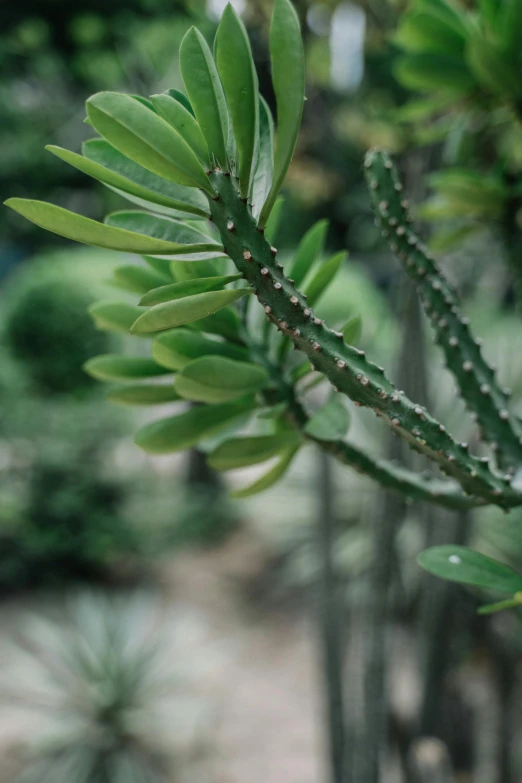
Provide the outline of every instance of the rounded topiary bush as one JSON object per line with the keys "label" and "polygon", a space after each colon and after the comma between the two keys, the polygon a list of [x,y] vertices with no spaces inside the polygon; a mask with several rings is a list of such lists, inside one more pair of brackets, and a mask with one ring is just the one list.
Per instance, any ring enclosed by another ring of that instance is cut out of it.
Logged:
{"label": "rounded topiary bush", "polygon": [[87,311],[99,291],[89,278],[81,263],[61,253],[25,263],[13,276],[7,287],[3,329],[5,344],[14,360],[20,362],[36,392],[46,395],[53,394],[81,393],[94,384],[93,380],[83,371],[82,364],[93,355],[110,350],[110,336],[96,329]]}

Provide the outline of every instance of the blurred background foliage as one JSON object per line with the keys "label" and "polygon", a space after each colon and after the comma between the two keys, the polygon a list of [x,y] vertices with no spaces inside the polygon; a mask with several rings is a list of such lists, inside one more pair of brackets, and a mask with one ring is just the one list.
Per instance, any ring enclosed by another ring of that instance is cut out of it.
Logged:
{"label": "blurred background foliage", "polygon": [[[296,3],[303,24],[308,70],[307,102],[299,145],[289,176],[278,244],[287,256],[316,219],[329,218],[328,252],[345,247],[351,252],[340,281],[322,302],[334,320],[363,315],[361,345],[414,397],[428,396],[435,412],[461,439],[474,443],[476,434],[412,298],[375,224],[361,173],[366,148],[381,145],[398,155],[425,235],[462,293],[466,308],[485,340],[485,354],[499,366],[500,378],[522,397],[522,365],[517,300],[521,292],[522,150],[519,35],[522,29],[519,0],[455,0],[451,34],[437,18],[443,0],[376,0],[308,2]],[[125,337],[96,331],[85,310],[100,294],[115,297],[107,284],[116,256],[72,246],[5,212],[0,248],[0,589],[5,596],[20,588],[67,587],[79,580],[120,586],[161,581],[161,566],[185,544],[216,546],[241,527],[263,541],[263,573],[248,574],[248,594],[277,604],[316,589],[320,567],[311,501],[317,465],[309,453],[294,467],[286,484],[241,506],[229,503],[223,488],[195,452],[186,466],[177,460],[147,460],[130,442],[137,414],[108,404],[81,367],[91,355],[116,350]],[[336,495],[335,567],[349,639],[342,642],[347,675],[354,692],[347,721],[348,753],[357,783],[375,783],[356,747],[366,747],[368,714],[389,724],[388,774],[409,768],[408,754],[419,736],[434,735],[446,741],[454,768],[478,781],[513,783],[521,778],[522,757],[514,739],[521,723],[513,708],[521,694],[520,661],[522,650],[519,616],[475,619],[478,597],[420,573],[414,558],[428,543],[465,542],[522,569],[521,513],[488,509],[458,518],[420,506],[393,505],[377,488],[353,473],[333,471]],[[0,187],[5,196],[43,198],[95,218],[121,205],[118,197],[44,151],[46,142],[77,150],[91,131],[83,122],[85,97],[98,90],[113,89],[144,95],[182,86],[176,56],[183,35],[194,22],[211,39],[222,8],[220,1],[128,0],[23,0],[2,5],[0,32]],[[384,644],[384,624],[375,610],[375,574],[386,534],[390,567],[384,584],[394,655],[389,662],[390,702],[359,687],[373,662],[361,654],[361,645],[371,633]],[[271,104],[267,42],[270,2],[247,0],[237,5],[250,32],[263,94]],[[398,456],[371,414],[353,409],[350,438],[374,451]],[[128,770],[150,762],[127,760],[113,772],[110,752],[106,768],[85,783],[120,783],[164,779],[163,759],[154,757],[149,779]],[[45,747],[35,768],[53,776],[71,774],[63,758],[63,739]],[[400,650],[405,641],[418,695],[413,707],[400,691]],[[100,640],[93,659],[122,661],[121,645],[110,646],[106,627],[80,632]],[[83,619],[89,628],[112,610],[91,607]],[[115,666],[99,678],[121,684],[120,669]],[[92,674],[81,659],[74,676]]]}

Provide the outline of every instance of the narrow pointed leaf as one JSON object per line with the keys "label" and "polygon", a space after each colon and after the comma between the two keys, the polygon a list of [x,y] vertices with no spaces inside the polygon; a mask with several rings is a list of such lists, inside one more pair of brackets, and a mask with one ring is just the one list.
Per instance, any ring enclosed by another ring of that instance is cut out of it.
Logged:
{"label": "narrow pointed leaf", "polygon": [[522,593],[517,593],[514,598],[481,606],[477,611],[478,614],[482,615],[495,613],[503,610],[520,607],[522,603]]}
{"label": "narrow pointed leaf", "polygon": [[267,408],[267,409],[261,411],[256,415],[260,419],[276,419],[281,417],[288,409],[288,402],[281,402]]}
{"label": "narrow pointed leaf", "polygon": [[174,277],[171,272],[170,267],[170,257],[145,256],[142,257],[146,263],[158,274],[166,278],[171,282],[174,281]]}
{"label": "narrow pointed leaf", "polygon": [[[49,144],[45,149],[75,168],[96,179],[129,200],[151,209],[164,209],[166,213],[183,214],[180,210],[182,206],[185,213],[193,213],[196,209],[196,214],[207,216],[204,202],[200,208],[171,199],[137,184],[136,183],[88,158],[70,151]],[[142,170],[151,177],[157,176]],[[132,165],[139,169],[138,165],[128,161]],[[102,143],[107,144],[102,140],[98,140]],[[170,184],[166,180],[164,184]],[[183,186],[177,186],[180,190]]]}
{"label": "narrow pointed leaf", "polygon": [[265,387],[269,381],[268,373],[263,368],[251,363],[237,361],[223,356],[213,355],[196,359],[185,366],[177,375],[175,381],[175,389],[181,396],[194,401],[213,403],[223,402],[258,391]]}
{"label": "narrow pointed leaf", "polygon": [[157,112],[151,100],[140,95],[132,94],[131,93],[130,97],[137,101],[147,108],[151,111],[157,113]]}
{"label": "narrow pointed leaf", "polygon": [[259,222],[261,228],[265,226],[282,185],[293,155],[300,127],[305,97],[305,68],[304,53],[299,22],[296,12],[289,0],[276,0],[270,30],[270,54],[272,69],[272,78],[277,106],[277,133],[273,183],[267,199],[261,211]]}
{"label": "narrow pointed leaf", "polygon": [[[253,215],[257,219],[266,200],[272,184],[274,161],[274,123],[270,109],[266,101],[260,95],[259,112],[259,147],[257,164],[254,176],[252,192]],[[277,200],[266,225],[265,234],[268,229],[268,225],[277,207]]]}
{"label": "narrow pointed leaf", "polygon": [[253,397],[248,397],[226,404],[193,407],[180,415],[158,420],[147,425],[139,430],[135,438],[136,444],[146,451],[153,454],[169,453],[187,449],[196,445],[202,438],[210,436],[227,426],[236,418],[255,408],[255,402]]}
{"label": "narrow pointed leaf", "polygon": [[[215,251],[222,252],[222,246],[200,231],[184,223],[165,216],[160,216],[136,210],[114,212],[108,215],[105,220],[106,225],[129,232],[136,232],[137,236],[144,235],[153,240],[168,243],[170,250],[156,252],[175,255],[179,252],[184,253]],[[155,251],[141,251],[149,254]]]}
{"label": "narrow pointed leaf", "polygon": [[343,334],[344,340],[348,345],[356,345],[360,340],[362,332],[362,320],[359,314],[350,318],[341,330]]}
{"label": "narrow pointed leaf", "polygon": [[143,297],[140,302],[140,306],[152,306],[164,302],[170,301],[192,295],[222,289],[227,284],[239,279],[243,276],[239,274],[238,275],[220,276],[190,280],[161,286],[148,291]]}
{"label": "narrow pointed leaf", "polygon": [[240,318],[237,309],[228,306],[208,316],[198,320],[190,324],[190,328],[209,334],[217,335],[229,340],[237,342],[239,339],[239,335],[241,324]]}
{"label": "narrow pointed leaf", "polygon": [[155,338],[152,344],[152,354],[155,360],[163,366],[172,370],[181,370],[188,364],[196,359],[206,356],[217,355],[244,362],[248,361],[249,354],[247,349],[229,342],[224,342],[209,338],[198,332],[182,328],[177,328],[163,333]]}
{"label": "narrow pointed leaf", "polygon": [[128,405],[151,406],[176,401],[180,399],[179,395],[176,393],[172,384],[143,384],[126,384],[115,387],[109,390],[106,395],[107,399],[113,402],[124,405]]}
{"label": "narrow pointed leaf", "polygon": [[346,257],[346,253],[342,251],[333,256],[322,264],[314,276],[306,286],[304,290],[307,295],[309,307],[313,307],[334,279],[341,265]]}
{"label": "narrow pointed leaf", "polygon": [[151,270],[141,266],[133,265],[125,265],[116,268],[113,273],[113,278],[114,284],[125,290],[140,294],[143,294],[161,286],[165,286],[167,282],[167,278]]}
{"label": "narrow pointed leaf", "polygon": [[178,257],[170,262],[171,273],[177,282],[186,281],[204,277],[213,277],[217,275],[217,269],[213,257],[200,259],[199,256],[204,254],[194,254],[194,258],[199,259],[189,263],[182,261],[178,261]]}
{"label": "narrow pointed leaf", "polygon": [[196,154],[199,159],[208,170],[211,167],[208,146],[204,136],[194,116],[178,101],[166,94],[152,95],[152,101],[160,116],[172,126],[182,137]]}
{"label": "narrow pointed leaf", "polygon": [[209,217],[208,201],[202,193],[194,188],[180,185],[154,173],[148,170],[124,155],[103,139],[93,139],[83,143],[82,152],[85,157],[107,170],[112,172],[125,181],[125,187],[120,183],[116,188],[155,204],[204,217]]}
{"label": "narrow pointed leaf", "polygon": [[176,262],[191,262],[191,266],[194,262],[210,261],[217,259],[224,259],[228,256],[222,251],[204,251],[206,252],[192,253],[180,253],[175,255]]}
{"label": "narrow pointed leaf", "polygon": [[182,185],[201,188],[212,196],[216,196],[202,166],[195,154],[181,136],[164,120],[128,95],[109,92],[102,92],[91,97],[87,102],[87,112],[93,126],[109,143],[123,154],[150,171]]}
{"label": "narrow pointed leaf", "polygon": [[180,103],[194,116],[195,116],[192,106],[187,96],[183,92],[179,90],[174,88],[170,88],[163,93],[167,95],[176,100]]}
{"label": "narrow pointed leaf", "polygon": [[341,439],[345,436],[348,430],[350,422],[350,417],[348,411],[340,399],[338,395],[335,395],[312,416],[305,426],[304,431],[316,440],[333,441]]}
{"label": "narrow pointed leaf", "polygon": [[131,333],[151,333],[168,329],[196,321],[212,314],[251,292],[251,289],[241,289],[217,291],[199,294],[168,302],[157,305],[147,310],[136,320],[131,329]]}
{"label": "narrow pointed leaf", "polygon": [[288,274],[290,278],[294,279],[297,287],[299,287],[311,269],[315,261],[319,258],[323,251],[328,224],[328,220],[320,220],[308,230],[297,247],[294,260],[290,267]]}
{"label": "narrow pointed leaf", "polygon": [[199,31],[193,27],[186,34],[181,44],[180,51],[180,67],[185,86],[198,123],[206,139],[209,150],[215,157],[223,170],[228,171],[227,154],[226,150],[228,134],[228,113],[224,93],[211,52],[205,40]]}
{"label": "narrow pointed leaf", "polygon": [[418,562],[426,570],[435,575],[448,580],[513,595],[522,589],[522,576],[509,567],[493,559],[464,547],[455,545],[445,545],[427,549],[418,556]]}
{"label": "narrow pointed leaf", "polygon": [[12,198],[5,202],[6,206],[10,207],[35,224],[53,233],[81,243],[109,249],[142,254],[173,254],[184,249],[182,245],[98,222],[49,203],[25,199]]}
{"label": "narrow pointed leaf", "polygon": [[270,488],[274,485],[284,476],[300,447],[295,447],[282,453],[276,464],[260,478],[248,486],[231,492],[230,496],[236,499],[242,499],[254,496]]}
{"label": "narrow pointed leaf", "polygon": [[259,120],[258,115],[259,108],[258,81],[248,36],[243,24],[233,7],[228,3],[222,16],[216,35],[216,56],[217,68],[223,85],[232,123],[236,145],[239,168],[239,184],[241,198],[248,198],[250,187]]}
{"label": "narrow pointed leaf", "polygon": [[129,334],[132,325],[139,316],[145,312],[145,309],[125,302],[117,301],[99,301],[90,306],[88,311],[95,323],[96,327],[102,330]]}
{"label": "narrow pointed leaf", "polygon": [[141,378],[147,378],[165,375],[171,373],[168,369],[163,367],[152,359],[143,357],[136,357],[114,354],[106,354],[94,357],[86,362],[84,366],[85,371],[90,375],[95,378],[102,381],[116,381],[133,380]]}
{"label": "narrow pointed leaf", "polygon": [[208,459],[209,465],[217,470],[228,470],[246,467],[266,461],[278,455],[290,447],[295,447],[300,439],[296,431],[272,435],[234,438],[224,441],[212,452]]}
{"label": "narrow pointed leaf", "polygon": [[282,197],[277,199],[266,225],[265,232],[265,236],[269,242],[273,244],[276,240],[278,231],[282,216],[285,201]]}

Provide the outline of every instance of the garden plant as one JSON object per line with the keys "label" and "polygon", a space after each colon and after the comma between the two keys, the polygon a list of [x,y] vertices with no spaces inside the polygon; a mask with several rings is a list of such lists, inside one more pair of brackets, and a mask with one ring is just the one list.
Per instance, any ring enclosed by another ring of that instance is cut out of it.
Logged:
{"label": "garden plant", "polygon": [[[180,47],[180,68],[187,93],[173,89],[148,98],[102,91],[87,100],[87,122],[100,136],[85,143],[82,155],[52,146],[51,153],[127,198],[135,208],[110,214],[102,224],[48,203],[16,198],[6,204],[42,228],[82,243],[142,255],[145,264],[120,266],[113,281],[139,297],[136,304],[105,300],[90,308],[97,326],[152,340],[151,355],[100,355],[85,364],[89,374],[112,384],[107,396],[118,403],[144,405],[192,402],[190,407],[147,424],[135,435],[138,446],[155,455],[203,446],[214,469],[229,470],[277,459],[259,480],[233,493],[242,498],[270,487],[282,477],[301,447],[312,441],[342,463],[411,498],[459,510],[492,504],[507,510],[522,505],[522,422],[510,408],[510,392],[501,385],[461,309],[458,294],[414,229],[406,192],[394,163],[384,151],[369,151],[365,161],[366,178],[377,220],[397,260],[414,283],[446,363],[470,412],[478,422],[481,441],[479,451],[455,439],[440,420],[393,385],[387,373],[358,347],[359,322],[349,312],[345,323],[330,323],[320,301],[344,263],[344,252],[322,261],[326,224],[320,221],[304,237],[291,260],[282,265],[273,241],[281,206],[279,195],[296,146],[305,100],[304,55],[298,18],[289,0],[276,0],[270,34],[270,53],[277,123],[260,93],[249,41],[243,24],[230,4],[224,11],[212,51],[198,29],[189,30]],[[408,55],[397,67],[403,78],[422,90],[444,77],[454,101],[471,101],[479,94],[485,111],[500,104],[506,113],[521,112],[516,40],[508,40],[521,6],[516,2],[502,4],[483,2],[482,16],[459,11],[444,0],[420,0],[402,32],[402,40],[428,51]],[[400,439],[433,462],[439,472],[429,477],[372,456],[344,439],[350,422],[346,402],[371,409]],[[439,551],[423,556],[428,567],[442,556],[445,571],[465,581],[470,554]],[[330,399],[313,411],[307,391],[323,377],[331,384]],[[494,566],[481,564],[491,575],[488,585],[494,587]],[[489,65],[474,51],[485,46]],[[509,583],[510,601],[521,587]],[[465,50],[468,74],[459,64]]]}

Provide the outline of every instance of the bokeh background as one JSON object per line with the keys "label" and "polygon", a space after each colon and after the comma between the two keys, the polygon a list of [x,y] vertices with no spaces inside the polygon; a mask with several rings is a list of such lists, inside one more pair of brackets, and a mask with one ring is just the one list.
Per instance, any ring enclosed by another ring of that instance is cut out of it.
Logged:
{"label": "bokeh background", "polygon": [[[3,783],[350,783],[377,783],[368,757],[368,736],[385,729],[388,737],[380,745],[381,779],[387,783],[514,783],[522,779],[520,688],[522,634],[517,614],[477,618],[478,596],[422,574],[415,555],[430,543],[467,542],[522,567],[521,514],[491,510],[457,515],[388,495],[366,479],[327,462],[310,447],[303,450],[283,483],[250,501],[231,502],[224,479],[208,470],[200,453],[151,459],[133,445],[133,431],[148,415],[112,405],[81,367],[90,356],[118,349],[126,337],[97,331],[86,310],[95,297],[120,296],[108,282],[117,254],[69,244],[3,210],[0,239],[0,778]],[[398,29],[410,3],[405,0],[298,0],[308,67],[307,100],[299,145],[287,181],[277,245],[287,257],[315,220],[329,219],[327,251],[349,250],[341,281],[329,294],[328,307],[340,317],[362,316],[361,344],[413,398],[427,404],[464,440],[473,441],[474,429],[432,344],[416,300],[376,228],[361,173],[365,149],[379,145],[398,155],[411,202],[424,206],[422,228],[439,252],[506,383],[522,392],[521,334],[510,273],[519,230],[521,135],[511,119],[453,105],[421,110],[416,83],[397,75]],[[176,56],[184,32],[194,23],[211,40],[224,4],[219,0],[17,0],[0,6],[0,189],[3,196],[43,198],[96,219],[121,205],[120,198],[43,150],[48,142],[77,151],[92,131],[83,123],[85,98],[104,88],[148,96],[182,84]],[[264,0],[236,1],[249,31],[263,94],[273,106],[267,43],[271,3]],[[469,168],[500,188],[492,208],[438,188],[430,173],[453,167]],[[353,409],[350,437],[371,452],[409,460],[372,417]],[[337,695],[344,694],[342,726]]]}

